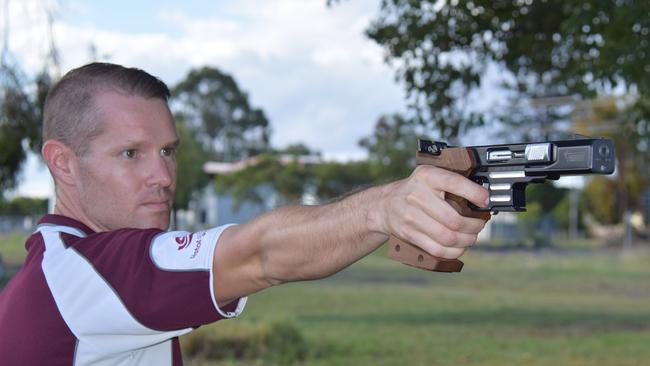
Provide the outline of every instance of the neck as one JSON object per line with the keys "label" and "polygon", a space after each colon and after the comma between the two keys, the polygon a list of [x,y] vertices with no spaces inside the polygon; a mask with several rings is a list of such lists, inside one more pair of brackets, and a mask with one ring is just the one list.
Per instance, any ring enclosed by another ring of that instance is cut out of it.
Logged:
{"label": "neck", "polygon": [[97,232],[110,231],[101,225],[96,223],[87,216],[82,208],[79,204],[74,204],[74,201],[70,199],[69,193],[64,189],[60,189],[56,188],[56,203],[54,209],[54,214],[65,216],[78,221],[82,223],[94,231]]}

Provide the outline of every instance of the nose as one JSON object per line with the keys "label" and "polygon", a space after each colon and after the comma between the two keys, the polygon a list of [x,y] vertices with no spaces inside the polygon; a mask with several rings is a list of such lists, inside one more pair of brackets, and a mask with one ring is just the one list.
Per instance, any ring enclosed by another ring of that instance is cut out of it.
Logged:
{"label": "nose", "polygon": [[155,156],[152,160],[148,176],[148,183],[150,186],[169,187],[173,184],[175,175],[175,168],[172,162],[165,158],[160,156]]}

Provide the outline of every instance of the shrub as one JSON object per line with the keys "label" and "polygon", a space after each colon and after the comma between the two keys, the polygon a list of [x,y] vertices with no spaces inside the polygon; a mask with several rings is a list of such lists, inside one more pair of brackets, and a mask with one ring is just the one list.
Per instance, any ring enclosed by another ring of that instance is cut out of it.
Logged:
{"label": "shrub", "polygon": [[181,344],[184,356],[195,360],[235,360],[250,361],[263,360],[264,364],[279,365],[288,365],[304,360],[308,352],[308,345],[296,326],[290,322],[284,321],[252,323],[239,322],[236,326],[229,327],[209,326],[203,327],[181,338]]}

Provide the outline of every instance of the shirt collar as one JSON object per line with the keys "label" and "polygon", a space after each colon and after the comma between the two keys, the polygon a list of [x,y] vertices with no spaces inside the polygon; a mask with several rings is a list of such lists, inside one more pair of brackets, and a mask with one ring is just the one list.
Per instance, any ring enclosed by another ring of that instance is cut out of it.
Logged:
{"label": "shirt collar", "polygon": [[44,224],[51,224],[72,227],[82,231],[87,235],[95,233],[94,231],[84,224],[74,219],[65,216],[53,214],[47,214],[40,219],[38,223],[39,225]]}

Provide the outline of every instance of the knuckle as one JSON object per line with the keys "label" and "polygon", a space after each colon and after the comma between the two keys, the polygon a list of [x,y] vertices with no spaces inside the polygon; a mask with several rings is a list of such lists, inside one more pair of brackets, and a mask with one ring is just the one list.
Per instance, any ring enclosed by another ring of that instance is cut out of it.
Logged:
{"label": "knuckle", "polygon": [[415,226],[415,220],[411,214],[406,212],[402,218],[402,225],[399,225],[405,230],[411,228]]}
{"label": "knuckle", "polygon": [[438,236],[438,241],[441,245],[449,247],[452,247],[458,244],[458,237],[455,232],[454,232],[447,230],[443,230]]}
{"label": "knuckle", "polygon": [[398,232],[397,236],[408,243],[415,244],[417,245],[416,240],[414,233],[410,230],[405,230],[403,229]]}
{"label": "knuckle", "polygon": [[481,203],[485,202],[488,198],[489,196],[489,194],[484,188],[480,188],[476,190],[476,192],[473,198],[474,202]]}
{"label": "knuckle", "polygon": [[444,187],[450,187],[455,186],[461,184],[461,179],[463,178],[459,175],[455,173],[451,172],[445,172],[445,174],[441,174],[440,182],[444,184]]}
{"label": "knuckle", "polygon": [[411,176],[411,180],[415,182],[416,183],[420,183],[424,180],[427,173],[427,167],[422,165],[421,165],[417,167],[416,167]]}
{"label": "knuckle", "polygon": [[399,225],[404,228],[404,229],[413,227],[415,224],[415,220],[412,214],[413,213],[407,212],[402,216],[402,225]]}
{"label": "knuckle", "polygon": [[463,219],[461,215],[456,212],[454,212],[454,213],[447,216],[446,219],[446,226],[450,229],[454,231],[458,231],[462,229],[463,225]]}
{"label": "knuckle", "polygon": [[410,205],[415,205],[419,202],[419,198],[416,192],[414,191],[410,191],[412,192],[407,193],[405,197],[406,202]]}

